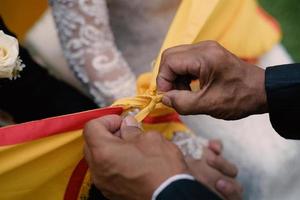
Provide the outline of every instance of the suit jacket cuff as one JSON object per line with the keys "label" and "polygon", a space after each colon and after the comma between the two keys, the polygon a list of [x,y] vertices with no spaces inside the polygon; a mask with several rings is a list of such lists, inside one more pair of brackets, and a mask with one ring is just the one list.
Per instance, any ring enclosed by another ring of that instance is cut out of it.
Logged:
{"label": "suit jacket cuff", "polygon": [[176,175],[176,177],[172,177],[167,180],[171,180],[173,181],[163,182],[166,183],[162,189],[158,192],[153,194],[153,196],[152,200],[183,200],[181,199],[190,200],[208,199],[211,200],[221,200],[218,196],[202,185],[198,182],[193,179],[195,178],[180,177],[180,175]]}
{"label": "suit jacket cuff", "polygon": [[283,137],[289,139],[300,139],[300,124],[298,118],[300,114],[300,64],[292,64],[290,65],[286,65],[271,67],[267,68],[265,74],[265,84],[270,118],[273,128]]}
{"label": "suit jacket cuff", "polygon": [[162,183],[154,192],[152,196],[152,200],[156,200],[157,196],[169,185],[174,182],[178,180],[184,179],[189,180],[194,180],[196,179],[192,176],[188,174],[177,174],[179,175],[175,175],[169,178]]}

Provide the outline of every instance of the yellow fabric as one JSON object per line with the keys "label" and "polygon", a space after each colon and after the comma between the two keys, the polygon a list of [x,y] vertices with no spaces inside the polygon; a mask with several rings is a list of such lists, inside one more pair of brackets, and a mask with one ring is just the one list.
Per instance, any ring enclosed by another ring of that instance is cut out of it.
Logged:
{"label": "yellow fabric", "polygon": [[92,184],[92,180],[91,176],[90,171],[87,171],[87,172],[84,178],[83,183],[82,185],[77,199],[80,200],[87,200],[89,196],[89,192]]}
{"label": "yellow fabric", "polygon": [[[0,147],[0,173],[1,177],[0,186],[0,200],[24,200],[41,199],[46,200],[63,199],[68,182],[72,172],[79,161],[83,157],[82,151],[83,141],[81,137],[81,131],[71,131],[73,132],[64,133],[22,144],[5,147]],[[52,164],[56,162],[56,166]]]}
{"label": "yellow fabric", "polygon": [[121,106],[126,110],[137,108],[141,110],[135,117],[140,123],[146,116],[159,116],[169,114],[176,111],[171,108],[165,106],[161,103],[160,103],[162,98],[162,94],[156,94],[156,91],[150,91],[149,88],[149,81],[152,77],[152,73],[144,73],[138,78],[137,83],[137,95],[136,97],[120,99],[115,102],[112,106]]}
{"label": "yellow fabric", "polygon": [[48,6],[48,1],[46,0],[0,0],[0,13],[9,29],[17,35],[20,42],[23,42],[25,38],[26,34],[43,13],[44,13]]}
{"label": "yellow fabric", "polygon": [[258,6],[256,0],[183,0],[171,25],[168,33],[163,44],[153,70],[152,75],[147,74],[143,75],[139,78],[137,91],[139,95],[134,98],[127,98],[116,101],[113,105],[122,106],[126,109],[139,108],[142,110],[135,116],[138,121],[142,121],[147,115],[161,112],[166,113],[174,111],[160,103],[162,95],[157,94],[156,79],[159,69],[161,53],[167,48],[183,44],[191,44],[206,40],[215,40],[234,53],[238,56],[244,58],[255,58],[261,55],[270,49],[279,41],[281,36],[279,31],[274,29],[270,21],[258,13]]}
{"label": "yellow fabric", "polygon": [[149,124],[143,123],[142,126],[145,131],[145,132],[154,130],[162,134],[166,139],[170,140],[172,139],[175,132],[183,132],[189,134],[193,133],[187,127],[187,126],[182,123],[178,122],[165,122],[167,123],[163,123]]}

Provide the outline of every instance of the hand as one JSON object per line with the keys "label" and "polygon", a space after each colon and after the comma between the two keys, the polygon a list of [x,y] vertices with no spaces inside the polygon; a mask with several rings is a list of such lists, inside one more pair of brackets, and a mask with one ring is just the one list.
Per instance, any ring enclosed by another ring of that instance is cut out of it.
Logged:
{"label": "hand", "polygon": [[[207,41],[194,45],[185,45],[167,49],[162,55],[160,70],[157,79],[158,90],[165,92],[163,99],[163,104],[174,107],[180,114],[207,114],[217,118],[230,120],[243,118],[253,114],[258,114],[267,112],[267,103],[264,82],[264,70],[254,65],[249,64],[241,60],[214,41]],[[197,79],[200,81],[200,90],[196,91],[191,91],[190,85],[191,81]]]}
{"label": "hand", "polygon": [[[84,135],[86,143],[84,150],[86,159],[90,167],[92,174],[93,181],[97,188],[101,190],[105,196],[112,200],[117,199],[150,199],[155,189],[166,179],[176,174],[192,172],[199,181],[203,181],[206,186],[211,189],[215,187],[214,191],[218,190],[224,198],[229,195],[234,196],[239,191],[233,181],[229,182],[225,182],[225,186],[219,187],[217,181],[225,180],[227,175],[220,175],[221,171],[217,172],[213,170],[202,170],[202,168],[208,169],[214,166],[208,166],[207,162],[194,162],[188,159],[188,167],[184,160],[183,156],[177,147],[163,138],[160,134],[153,132],[142,134],[142,131],[138,128],[138,124],[132,117],[128,117],[123,120],[118,115],[111,115],[94,120],[87,124],[84,130]],[[221,154],[222,148],[219,142],[211,141],[208,146],[211,151],[210,156]],[[217,170],[228,167],[221,159],[215,164]],[[198,178],[202,175],[205,179]],[[191,166],[192,162],[196,165]],[[234,200],[232,197],[227,199]],[[204,167],[200,166],[207,165]]]}
{"label": "hand", "polygon": [[237,167],[226,160],[221,156],[222,146],[219,140],[210,140],[208,148],[204,148],[203,153],[201,160],[196,160],[189,157],[185,159],[189,169],[190,173],[200,182],[216,193],[222,198],[226,200],[241,200],[243,191],[242,186],[237,182],[236,177],[238,173]]}
{"label": "hand", "polygon": [[84,130],[84,136],[86,144],[84,150],[86,159],[89,165],[91,172],[93,181],[97,188],[100,189],[107,198],[112,200],[117,199],[150,199],[155,189],[165,180],[174,175],[184,173],[189,173],[182,154],[176,146],[162,137],[160,133],[152,132],[141,134],[142,132],[138,127],[136,122],[132,116],[127,118],[122,122],[122,117],[115,115],[110,115],[92,121],[87,124]]}

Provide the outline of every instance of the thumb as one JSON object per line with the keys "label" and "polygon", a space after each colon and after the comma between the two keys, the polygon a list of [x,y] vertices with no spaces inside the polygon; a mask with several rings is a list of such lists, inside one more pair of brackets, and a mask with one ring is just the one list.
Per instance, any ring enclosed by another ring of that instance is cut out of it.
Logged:
{"label": "thumb", "polygon": [[132,141],[136,139],[143,131],[141,130],[141,126],[136,120],[133,116],[127,116],[122,122],[120,132],[122,140],[123,138],[126,141]]}
{"label": "thumb", "polygon": [[173,107],[178,113],[186,115],[187,114],[195,114],[200,112],[196,109],[195,109],[197,106],[197,102],[199,102],[198,96],[196,92],[194,92],[186,90],[172,90],[170,91],[165,93],[162,99],[162,103],[170,107]]}
{"label": "thumb", "polygon": [[106,116],[92,120],[86,124],[83,131],[83,135],[86,143],[89,148],[101,148],[101,147],[106,145],[110,142],[119,140],[113,134],[120,128],[122,120],[120,116],[116,115],[108,115]]}

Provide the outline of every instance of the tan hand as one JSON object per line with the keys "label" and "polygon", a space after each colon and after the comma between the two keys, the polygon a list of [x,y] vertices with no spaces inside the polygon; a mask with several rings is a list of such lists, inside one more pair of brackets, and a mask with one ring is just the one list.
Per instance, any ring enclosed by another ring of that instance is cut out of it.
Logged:
{"label": "tan hand", "polygon": [[[181,114],[207,114],[217,118],[232,120],[233,119],[239,119],[254,114],[265,113],[267,109],[266,97],[264,85],[264,70],[254,65],[249,64],[241,60],[214,41],[208,41],[193,45],[185,45],[172,48],[165,51],[162,56],[160,70],[157,80],[158,90],[166,92],[163,98],[163,103],[173,107]],[[200,90],[196,91],[191,91],[190,85],[191,81],[197,79],[200,81]]]}
{"label": "tan hand", "polygon": [[[142,131],[137,127],[137,123],[132,117],[127,118],[122,122],[122,118],[116,115],[111,115],[94,120],[88,123],[84,130],[84,136],[86,143],[84,150],[86,159],[89,165],[92,175],[93,181],[97,188],[101,190],[106,197],[112,200],[117,199],[150,199],[155,189],[166,179],[176,174],[187,173],[187,167],[182,154],[176,146],[162,137],[159,133],[153,132],[142,134]],[[118,133],[119,137],[114,135]]]}

